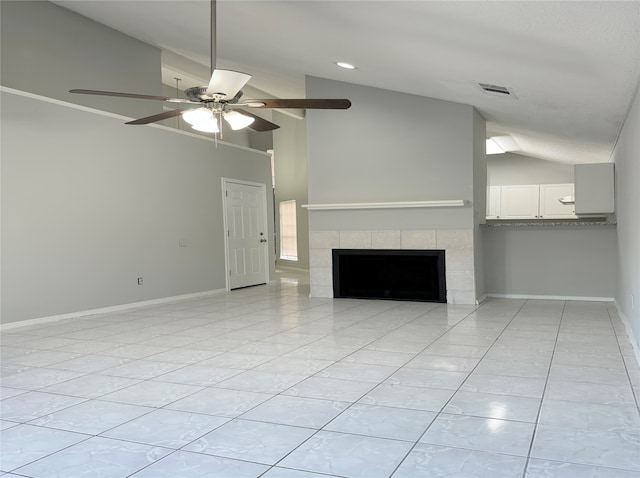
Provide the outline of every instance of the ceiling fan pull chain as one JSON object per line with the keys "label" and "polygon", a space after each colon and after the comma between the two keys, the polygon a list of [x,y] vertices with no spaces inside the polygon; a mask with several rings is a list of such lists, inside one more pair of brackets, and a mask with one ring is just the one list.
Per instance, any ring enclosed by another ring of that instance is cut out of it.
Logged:
{"label": "ceiling fan pull chain", "polygon": [[[176,98],[179,98],[180,94],[179,85],[179,81],[180,83],[181,79],[177,77],[175,77],[176,83]],[[181,120],[181,115],[178,115],[177,118],[177,122],[178,130],[181,130],[181,123],[180,118]],[[178,109],[178,105],[177,103],[175,108],[176,110]]]}

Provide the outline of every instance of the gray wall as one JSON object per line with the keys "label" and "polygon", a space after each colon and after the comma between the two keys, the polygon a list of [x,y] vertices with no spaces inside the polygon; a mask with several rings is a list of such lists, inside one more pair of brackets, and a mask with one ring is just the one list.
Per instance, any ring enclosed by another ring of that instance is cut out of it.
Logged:
{"label": "gray wall", "polygon": [[524,156],[513,153],[504,153],[506,154],[490,155],[487,156],[487,183],[491,186],[533,184],[553,184],[574,183],[574,178],[573,165],[565,164],[534,158]]}
{"label": "gray wall", "polygon": [[616,301],[632,327],[636,345],[640,345],[640,189],[639,185],[640,175],[640,137],[638,133],[640,129],[640,94],[636,93],[636,97],[626,120],[613,155],[615,164],[616,200],[616,213],[618,225],[618,289],[616,295]]}
{"label": "gray wall", "polygon": [[281,113],[274,111],[272,120],[281,127],[273,132],[275,167],[276,237],[279,238],[279,223],[278,204],[282,201],[296,199],[297,213],[298,261],[287,261],[279,258],[279,241],[277,241],[277,264],[279,265],[309,270],[309,246],[308,211],[300,206],[307,203],[307,161],[306,124],[304,120],[299,120]]}
{"label": "gray wall", "polygon": [[[162,102],[69,94],[68,88],[96,89],[162,95],[160,50],[49,2],[1,1],[2,86],[127,116],[114,117],[11,93],[2,93],[2,322],[9,322],[225,288],[225,267],[221,177],[271,184],[269,156],[195,135],[149,126],[124,126],[126,119],[162,112]],[[273,200],[268,196],[268,216],[273,218]],[[137,286],[136,277],[145,277],[143,286]],[[189,246],[177,247],[184,238]]]}
{"label": "gray wall", "polygon": [[[324,111],[312,110],[307,113],[307,137],[309,160],[309,203],[382,202],[457,199],[473,200],[473,110],[471,106],[369,87],[311,77],[307,77],[306,96],[321,98],[349,98],[354,105],[347,111]],[[313,212],[310,216],[310,229],[340,229],[344,223],[346,229],[371,229],[398,228],[398,221],[414,224],[413,228],[462,228],[472,228],[473,212],[470,206],[465,208],[442,210],[365,211]]]}
{"label": "gray wall", "polygon": [[[493,294],[537,295],[611,298],[615,296],[617,251],[615,226],[587,226],[573,227],[541,226],[537,227],[488,227],[481,230],[484,252],[486,293]],[[492,186],[526,184],[574,183],[573,165],[563,164],[527,157],[512,153],[487,156],[487,183]]]}
{"label": "gray wall", "polygon": [[487,176],[486,143],[486,121],[478,112],[474,110],[473,119],[473,133],[474,137],[473,146],[473,170],[474,192],[473,204],[474,214],[474,229],[473,233],[474,239],[474,263],[475,285],[476,300],[481,299],[486,292],[484,277],[484,260],[483,237],[482,231],[480,225],[486,223],[486,198]]}
{"label": "gray wall", "polygon": [[[73,88],[116,91],[154,95],[176,96],[176,85],[163,85],[161,81],[161,50],[52,3],[40,1],[2,1],[0,3],[1,23],[1,51],[2,85],[20,90],[125,115],[131,118],[139,118],[162,112],[165,107],[172,108],[176,105],[155,101],[72,94],[67,91]],[[255,133],[247,129],[239,131],[223,128],[223,138],[226,142],[264,150],[270,147],[271,133]],[[197,132],[177,117],[157,123],[209,137],[213,135]],[[185,64],[196,69],[192,74],[208,76],[208,68],[185,60]],[[185,85],[182,81],[181,90],[193,85]],[[170,59],[178,57],[174,53]],[[180,96],[185,97],[182,90]]]}
{"label": "gray wall", "polygon": [[617,254],[615,226],[539,226],[535,227],[484,227],[484,245],[485,277],[486,289],[489,294],[566,296],[581,297],[600,297],[613,298],[616,293],[616,266]]}
{"label": "gray wall", "polygon": [[160,50],[49,2],[37,1],[10,1],[2,0],[0,4],[1,29],[0,56],[3,86],[121,114],[131,117],[142,117],[162,112],[162,102],[72,94],[67,91],[72,88],[102,90],[158,95],[162,94]]}
{"label": "gray wall", "polygon": [[[2,322],[9,322],[69,313],[171,296],[226,288],[221,177],[271,184],[269,155],[160,127],[133,128],[122,124],[122,120],[62,105],[3,92],[1,161],[2,175],[2,251]],[[268,217],[273,217],[273,199],[268,195]],[[188,240],[188,247],[178,247],[181,239]],[[136,279],[144,276],[144,284],[138,287]]]}

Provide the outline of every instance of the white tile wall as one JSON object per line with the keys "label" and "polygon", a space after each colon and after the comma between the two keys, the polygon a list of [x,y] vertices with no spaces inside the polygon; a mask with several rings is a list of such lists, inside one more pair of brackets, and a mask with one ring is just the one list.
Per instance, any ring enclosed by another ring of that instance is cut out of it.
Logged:
{"label": "white tile wall", "polygon": [[402,244],[402,249],[436,249],[436,230],[401,230]]}
{"label": "white tile wall", "polygon": [[332,258],[332,249],[444,249],[447,287],[447,302],[454,304],[476,304],[475,291],[473,244],[473,229],[457,229],[450,230],[310,230],[310,271],[311,297],[333,298]]}
{"label": "white tile wall", "polygon": [[310,242],[310,249],[327,249],[338,248],[340,243],[339,238],[339,231],[310,231],[309,244]]}
{"label": "white tile wall", "polygon": [[333,282],[332,275],[332,268],[328,267],[313,267],[310,271],[310,281],[311,285],[321,285],[319,286],[327,285],[331,286]]}
{"label": "white tile wall", "polygon": [[318,249],[310,249],[310,254],[309,258],[310,262],[310,267],[332,268],[332,254],[331,249],[327,248]]}
{"label": "white tile wall", "polygon": [[365,230],[352,231],[344,230],[339,232],[339,238],[340,248],[345,249],[371,249],[372,237],[371,231],[363,231]]}
{"label": "white tile wall", "polygon": [[443,249],[447,250],[451,249],[460,250],[473,250],[473,229],[457,229],[455,230],[437,230],[436,234],[437,238],[436,244],[438,249]]}
{"label": "white tile wall", "polygon": [[459,250],[461,249],[446,249],[446,266],[447,270],[474,270],[474,260],[473,249]]}
{"label": "white tile wall", "polygon": [[372,245],[373,249],[401,249],[401,230],[380,230],[378,231],[371,231]]}
{"label": "white tile wall", "polygon": [[[447,286],[448,290],[452,290],[463,291],[473,290],[474,286],[474,275],[473,270],[453,270],[446,268],[446,276]],[[446,258],[446,252],[445,254],[445,260]]]}

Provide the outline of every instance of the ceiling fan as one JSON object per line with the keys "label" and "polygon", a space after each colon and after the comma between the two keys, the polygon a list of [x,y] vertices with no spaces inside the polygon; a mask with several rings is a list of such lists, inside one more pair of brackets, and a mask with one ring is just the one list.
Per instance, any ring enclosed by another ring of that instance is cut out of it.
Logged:
{"label": "ceiling fan", "polygon": [[205,132],[219,133],[221,125],[221,118],[225,120],[234,131],[247,127],[258,132],[270,131],[280,127],[242,108],[283,109],[289,108],[300,109],[347,109],[352,105],[348,99],[255,99],[240,101],[243,94],[241,90],[251,78],[250,74],[216,68],[216,0],[211,0],[211,29],[210,33],[211,43],[211,78],[208,85],[189,88],[185,92],[188,99],[118,92],[80,89],[68,90],[72,93],[165,101],[171,103],[181,103],[189,105],[200,105],[199,108],[176,109],[130,121],[125,124],[138,125],[149,124],[179,115],[196,130]]}

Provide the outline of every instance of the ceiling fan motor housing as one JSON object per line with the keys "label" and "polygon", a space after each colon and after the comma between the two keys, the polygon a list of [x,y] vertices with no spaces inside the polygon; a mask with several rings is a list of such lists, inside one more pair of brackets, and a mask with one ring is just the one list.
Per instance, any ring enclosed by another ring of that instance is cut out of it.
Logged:
{"label": "ceiling fan motor housing", "polygon": [[219,100],[221,98],[224,98],[224,93],[220,93],[220,98],[215,98],[219,95],[217,94],[213,96],[207,94],[207,86],[201,86],[197,87],[193,87],[186,90],[185,89],[185,93],[189,99],[193,101],[208,102]]}

